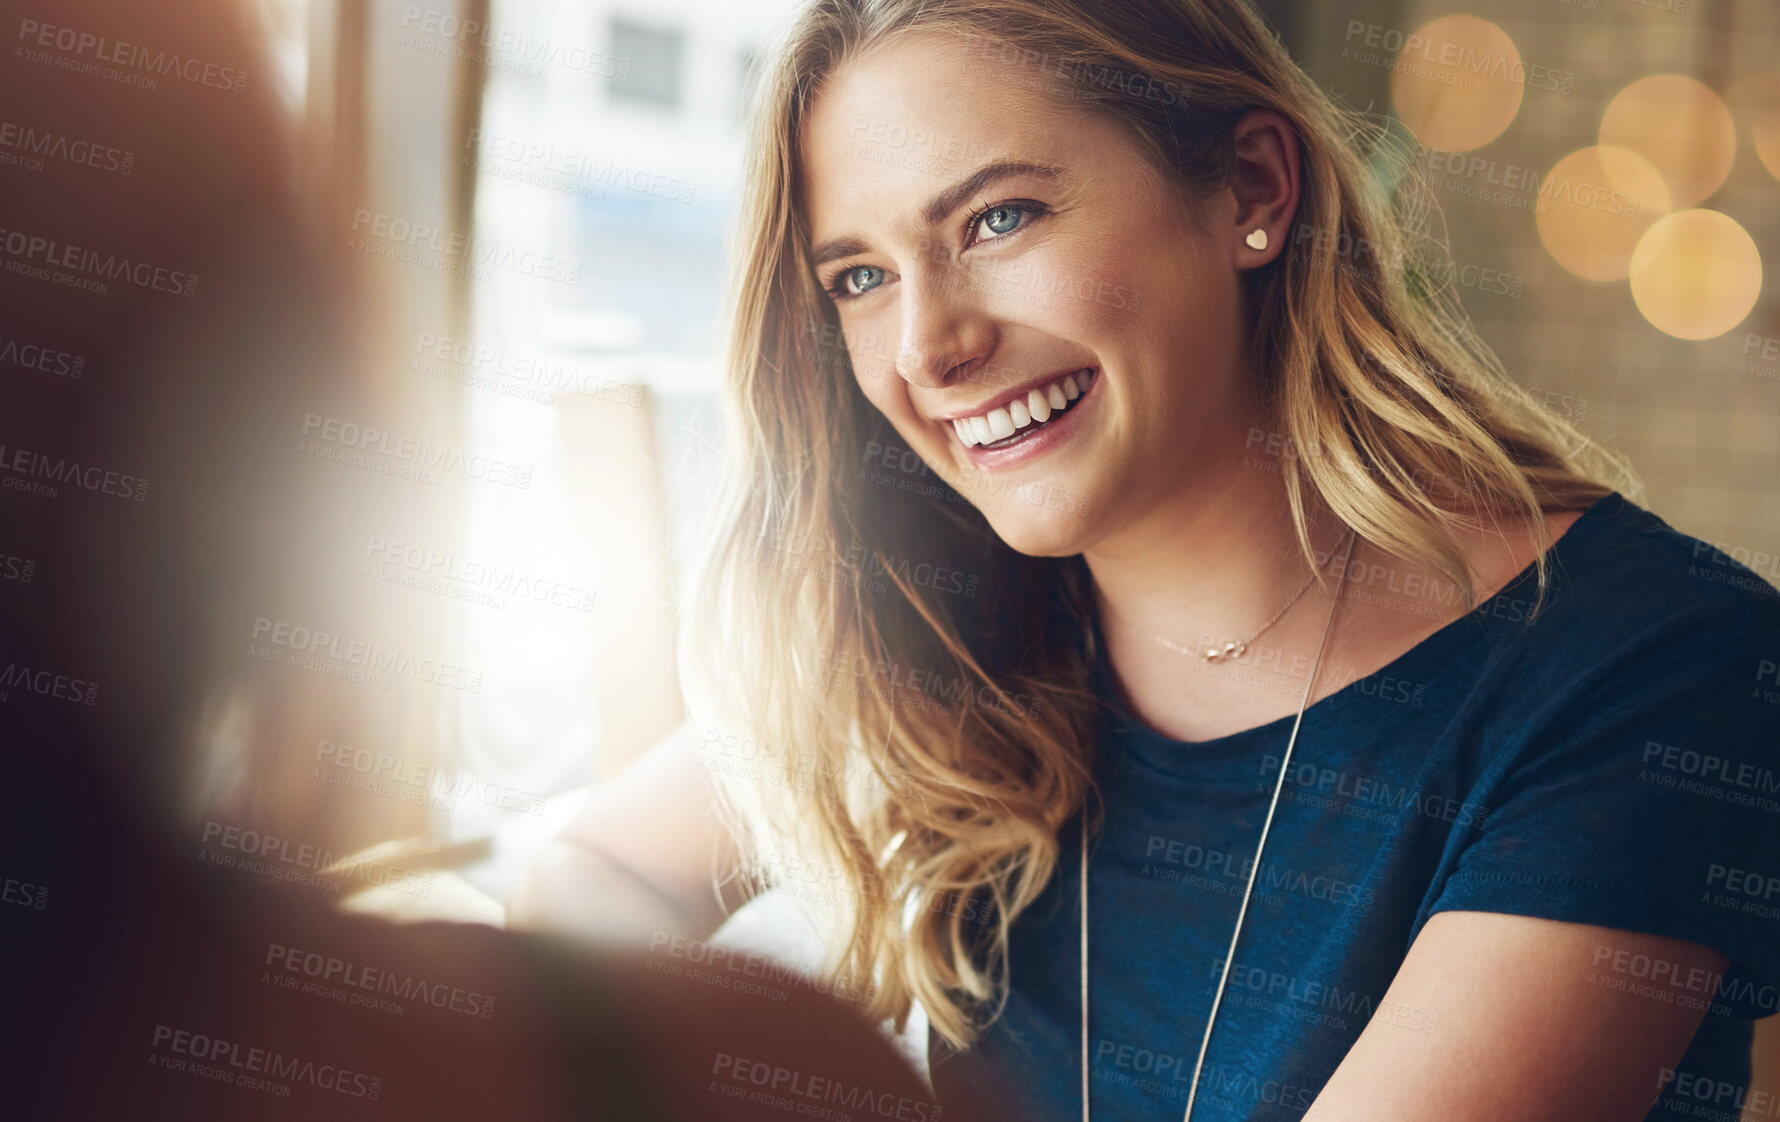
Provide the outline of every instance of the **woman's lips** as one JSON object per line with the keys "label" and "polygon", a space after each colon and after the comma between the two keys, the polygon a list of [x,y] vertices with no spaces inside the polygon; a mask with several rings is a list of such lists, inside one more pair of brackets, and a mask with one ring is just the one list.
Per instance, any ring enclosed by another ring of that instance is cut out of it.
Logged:
{"label": "woman's lips", "polygon": [[958,437],[967,457],[976,467],[999,469],[1008,468],[1045,454],[1066,440],[1080,423],[1079,418],[1090,398],[1097,398],[1095,391],[1102,380],[1096,368],[1087,368],[1086,386],[1081,385],[1083,371],[1071,372],[1079,388],[1073,400],[1063,390],[1066,406],[1062,411],[1052,410],[1048,420],[1035,422],[1015,431],[1011,437],[991,441],[987,444],[965,443],[963,436]]}
{"label": "woman's lips", "polygon": [[1052,422],[1052,418],[1065,414],[1093,383],[1097,375],[1097,368],[1087,367],[1063,375],[1003,405],[971,417],[954,419],[952,423],[957,437],[967,448],[980,447],[991,450],[1009,447]]}

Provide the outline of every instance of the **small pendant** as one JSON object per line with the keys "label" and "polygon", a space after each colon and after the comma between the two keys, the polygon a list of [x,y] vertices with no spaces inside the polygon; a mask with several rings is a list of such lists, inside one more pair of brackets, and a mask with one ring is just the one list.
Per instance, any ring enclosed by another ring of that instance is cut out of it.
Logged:
{"label": "small pendant", "polygon": [[1207,648],[1203,654],[1204,659],[1209,662],[1220,662],[1235,658],[1240,658],[1246,651],[1246,644],[1228,640],[1222,648]]}

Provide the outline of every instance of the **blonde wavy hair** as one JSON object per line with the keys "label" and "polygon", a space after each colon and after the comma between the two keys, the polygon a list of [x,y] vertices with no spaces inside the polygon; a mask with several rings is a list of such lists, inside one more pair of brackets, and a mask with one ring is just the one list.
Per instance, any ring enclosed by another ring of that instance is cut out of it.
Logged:
{"label": "blonde wavy hair", "polygon": [[[882,486],[862,479],[865,454],[901,445],[853,379],[832,301],[813,280],[798,172],[800,126],[828,74],[885,37],[918,29],[960,33],[1053,68],[1062,98],[1120,122],[1188,200],[1219,190],[1233,165],[1232,126],[1248,110],[1271,109],[1292,124],[1301,146],[1302,189],[1291,251],[1245,277],[1251,367],[1261,374],[1272,423],[1294,452],[1280,462],[1305,558],[1317,568],[1305,514],[1311,495],[1380,550],[1437,567],[1475,604],[1475,588],[1454,532],[1465,516],[1442,499],[1461,494],[1476,509],[1531,523],[1543,547],[1543,511],[1584,507],[1614,490],[1640,493],[1629,467],[1512,383],[1440,280],[1443,247],[1423,232],[1427,196],[1412,174],[1387,191],[1367,167],[1361,148],[1389,155],[1386,129],[1336,104],[1294,62],[1245,0],[814,0],[795,18],[758,91],[725,307],[726,435],[719,480],[679,647],[692,710],[711,743],[746,744],[747,767],[712,768],[755,884],[784,886],[818,904],[834,977],[900,1030],[917,999],[948,1043],[966,1048],[1005,1004],[1009,926],[1040,894],[1057,867],[1060,829],[1084,809],[1092,825],[1093,597],[1083,558],[1026,557],[1001,542],[981,513],[931,475],[917,486]],[[983,576],[971,596],[929,578],[946,571]],[[1132,96],[1132,79],[1174,97]]]}

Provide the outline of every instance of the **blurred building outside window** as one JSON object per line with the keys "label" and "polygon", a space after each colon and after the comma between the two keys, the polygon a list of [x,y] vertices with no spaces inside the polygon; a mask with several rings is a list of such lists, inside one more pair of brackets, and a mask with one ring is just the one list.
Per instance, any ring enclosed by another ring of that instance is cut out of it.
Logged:
{"label": "blurred building outside window", "polygon": [[[761,45],[791,7],[789,0],[735,5],[715,0],[652,6],[642,15],[631,5],[541,0],[493,0],[489,40],[521,45],[510,59],[491,54],[479,129],[464,138],[464,157],[476,167],[475,237],[489,242],[544,248],[580,269],[575,284],[548,283],[502,270],[472,285],[471,331],[476,348],[497,354],[485,384],[465,388],[466,439],[473,452],[536,466],[529,490],[472,494],[460,544],[465,557],[592,592],[592,612],[507,597],[505,608],[466,608],[467,649],[492,670],[481,693],[453,698],[456,769],[546,798],[586,785],[617,767],[681,720],[671,637],[691,532],[704,494],[717,414],[715,328],[724,276],[723,246],[736,196],[743,110]],[[561,816],[515,823],[512,813],[461,804],[437,815],[436,833],[449,839],[514,828],[535,838]],[[496,861],[491,888],[511,873],[509,862]]]}

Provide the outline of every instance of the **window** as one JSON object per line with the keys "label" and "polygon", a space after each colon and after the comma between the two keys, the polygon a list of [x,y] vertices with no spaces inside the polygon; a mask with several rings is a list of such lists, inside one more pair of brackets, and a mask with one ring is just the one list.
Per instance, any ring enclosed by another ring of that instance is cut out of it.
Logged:
{"label": "window", "polygon": [[[618,768],[681,719],[672,635],[684,565],[708,486],[710,452],[719,437],[715,329],[724,276],[723,238],[732,215],[741,164],[740,102],[751,97],[760,43],[793,0],[749,5],[744,15],[718,0],[698,0],[682,32],[587,8],[585,0],[492,0],[490,41],[516,45],[489,65],[477,135],[469,154],[477,171],[474,232],[480,244],[542,250],[577,269],[573,283],[496,269],[470,283],[470,336],[488,360],[462,390],[466,445],[476,454],[535,467],[530,488],[485,490],[466,513],[455,552],[504,573],[513,570],[572,591],[559,603],[509,596],[501,607],[465,605],[467,643],[491,669],[480,693],[457,698],[438,735],[452,747],[455,771],[543,798],[569,792]],[[499,810],[485,815],[461,802],[436,816],[431,833],[452,840],[544,822]],[[608,73],[550,61],[595,55],[614,62]],[[503,873],[492,867],[467,876],[498,897]]]}
{"label": "window", "polygon": [[684,37],[680,31],[647,27],[622,18],[613,18],[610,27],[610,53],[621,61],[607,80],[607,95],[616,100],[649,104],[676,110],[681,105],[681,77]]}

